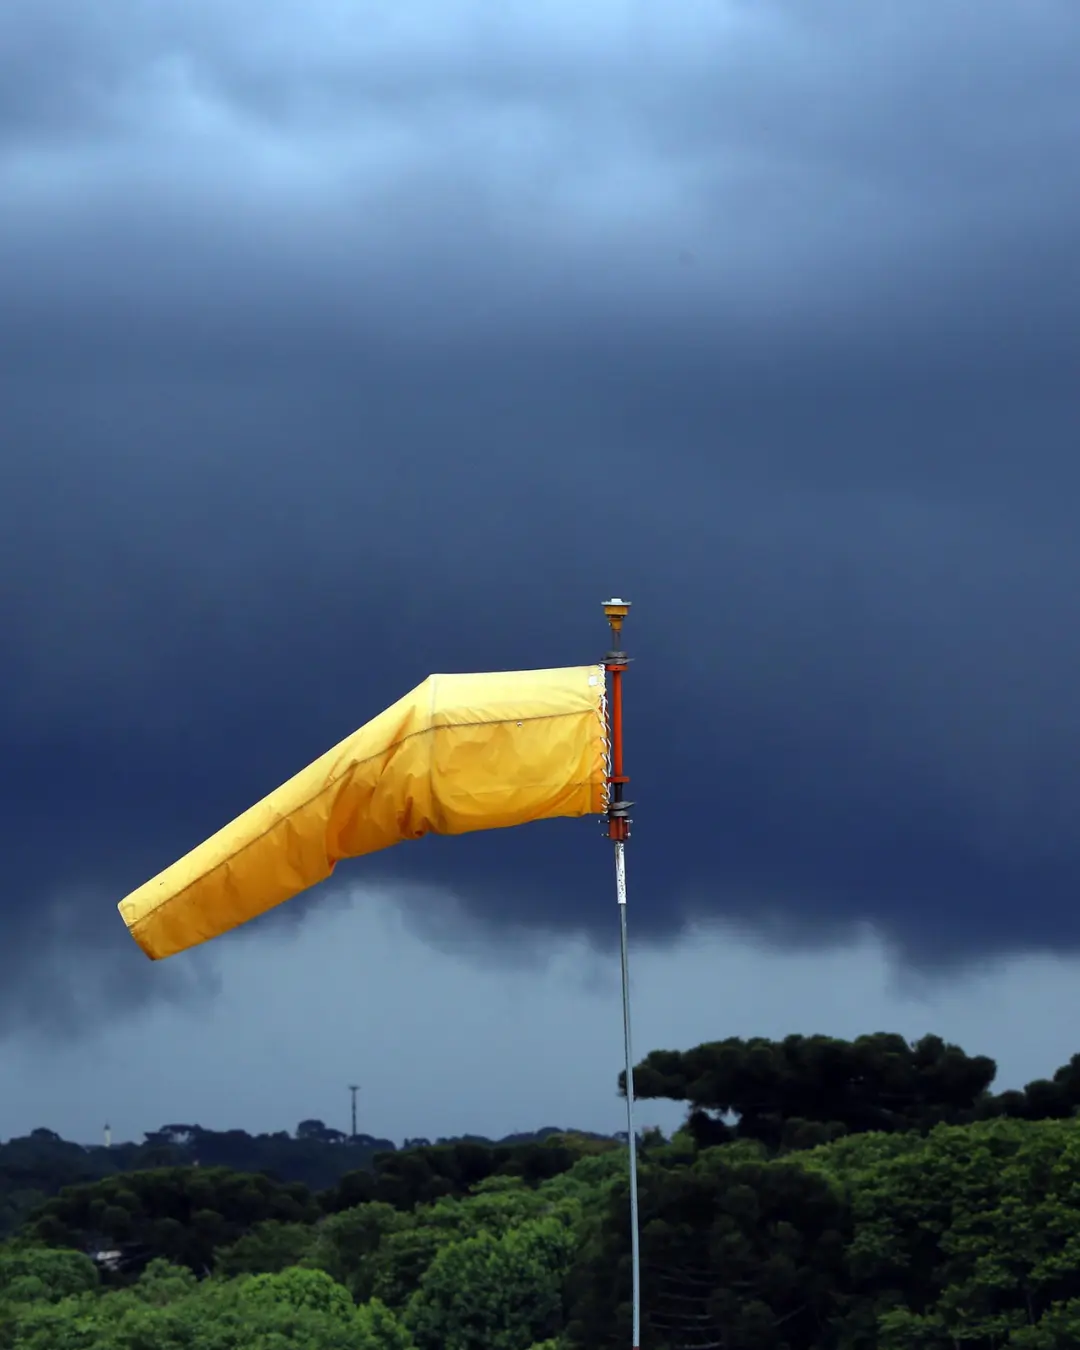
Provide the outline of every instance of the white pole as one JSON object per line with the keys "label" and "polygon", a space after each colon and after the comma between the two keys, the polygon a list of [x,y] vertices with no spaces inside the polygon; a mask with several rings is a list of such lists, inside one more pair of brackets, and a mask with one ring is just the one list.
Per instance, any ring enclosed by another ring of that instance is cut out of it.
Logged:
{"label": "white pole", "polygon": [[634,1112],[634,1090],[626,909],[627,899],[625,856],[624,841],[617,840],[615,846],[616,886],[620,920],[620,937],[627,1121],[628,1140],[631,1234],[633,1350],[638,1350],[640,1343],[640,1264],[637,1171],[637,1143]]}

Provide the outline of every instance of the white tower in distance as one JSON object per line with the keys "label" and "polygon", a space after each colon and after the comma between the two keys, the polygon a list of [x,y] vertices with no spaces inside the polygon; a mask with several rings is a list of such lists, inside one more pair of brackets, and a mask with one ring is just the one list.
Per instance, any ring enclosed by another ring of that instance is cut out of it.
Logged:
{"label": "white tower in distance", "polygon": [[111,1127],[107,1122],[104,1127],[104,1147],[107,1149],[111,1147]]}

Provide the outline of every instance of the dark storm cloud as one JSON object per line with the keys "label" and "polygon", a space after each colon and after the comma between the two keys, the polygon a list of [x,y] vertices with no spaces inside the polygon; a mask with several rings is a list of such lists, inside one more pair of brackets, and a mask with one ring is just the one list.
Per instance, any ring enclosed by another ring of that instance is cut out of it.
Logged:
{"label": "dark storm cloud", "polygon": [[[0,20],[0,401],[5,478],[0,502],[0,735],[6,866],[0,1020],[52,1017],[84,951],[90,1004],[114,987],[136,1000],[150,984],[113,901],[435,669],[561,664],[601,654],[596,602],[613,588],[634,598],[631,756],[639,925],[669,936],[692,914],[734,913],[807,940],[868,919],[920,960],[1078,943],[1080,658],[1075,534],[1080,193],[1070,167],[1080,110],[1074,58],[1080,17],[1067,5],[723,6],[684,17],[623,7],[482,12],[450,4],[419,18],[346,25],[331,3],[252,17],[240,6],[7,6]],[[599,930],[608,856],[589,825],[563,826],[406,848],[346,872],[450,888],[484,920]]]}

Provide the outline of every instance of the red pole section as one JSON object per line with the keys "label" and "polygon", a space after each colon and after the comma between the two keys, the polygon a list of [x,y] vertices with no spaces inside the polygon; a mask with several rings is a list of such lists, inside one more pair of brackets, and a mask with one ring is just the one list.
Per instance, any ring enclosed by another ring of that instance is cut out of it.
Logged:
{"label": "red pole section", "polygon": [[630,607],[629,603],[620,599],[614,599],[603,604],[612,633],[613,648],[605,657],[605,670],[610,678],[609,732],[611,740],[611,771],[608,778],[609,786],[608,836],[612,841],[625,842],[629,837],[630,823],[624,789],[629,780],[625,773],[623,737],[623,676],[627,669],[628,659],[625,653],[619,649],[622,626]]}
{"label": "red pole section", "polygon": [[[622,677],[626,669],[625,664],[607,664],[606,669],[610,676],[610,698],[611,772],[609,776],[611,806],[617,807],[622,805],[624,797],[624,788],[630,781],[624,771],[623,725],[623,688]],[[629,819],[624,815],[609,813],[609,839],[624,841],[629,837]]]}

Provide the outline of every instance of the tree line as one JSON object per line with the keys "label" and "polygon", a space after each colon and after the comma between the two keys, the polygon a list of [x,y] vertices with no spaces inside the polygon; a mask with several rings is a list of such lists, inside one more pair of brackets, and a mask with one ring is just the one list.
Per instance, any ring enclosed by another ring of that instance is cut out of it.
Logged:
{"label": "tree line", "polygon": [[[932,1034],[912,1043],[895,1034],[878,1033],[847,1041],[830,1037],[793,1035],[781,1040],[731,1038],[704,1044],[688,1051],[654,1051],[635,1067],[635,1098],[665,1098],[689,1104],[689,1128],[701,1144],[752,1138],[778,1150],[811,1146],[848,1133],[924,1130],[941,1123],[962,1124],[1002,1117],[1036,1121],[1069,1118],[1080,1105],[1080,1053],[1046,1079],[1033,1080],[1020,1090],[990,1091],[998,1069],[993,1058],[972,1055]],[[619,1074],[619,1089],[625,1096],[625,1073]]]}
{"label": "tree line", "polygon": [[[636,1069],[642,1095],[686,1102],[687,1124],[669,1140],[653,1131],[640,1142],[644,1345],[663,1350],[1060,1350],[1080,1346],[1080,1125],[1075,1118],[1080,1056],[1052,1077],[1017,1092],[993,1094],[994,1063],[929,1036],[916,1043],[878,1034],[848,1042],[819,1037],[714,1042],[685,1052],[653,1052]],[[630,1342],[630,1256],[625,1148],[614,1139],[547,1131],[544,1137],[497,1143],[467,1139],[378,1152],[325,1187],[225,1166],[144,1166],[68,1186],[37,1204],[0,1250],[0,1350],[285,1350],[592,1350]]]}
{"label": "tree line", "polygon": [[[35,1129],[29,1135],[0,1144],[0,1238],[18,1228],[28,1215],[63,1188],[130,1172],[165,1167],[228,1168],[238,1172],[262,1173],[282,1182],[300,1182],[315,1193],[327,1189],[345,1175],[374,1167],[376,1158],[399,1151],[392,1140],[361,1133],[353,1139],[315,1119],[301,1120],[293,1134],[284,1131],[254,1135],[242,1130],[213,1130],[190,1124],[169,1124],[146,1134],[142,1143],[122,1142],[109,1147],[80,1145],[63,1139],[47,1127]],[[469,1141],[485,1146],[494,1143],[477,1135],[464,1140],[406,1139],[401,1152]],[[560,1132],[554,1127],[547,1127],[529,1135],[515,1135],[497,1143],[503,1146],[540,1140]]]}

